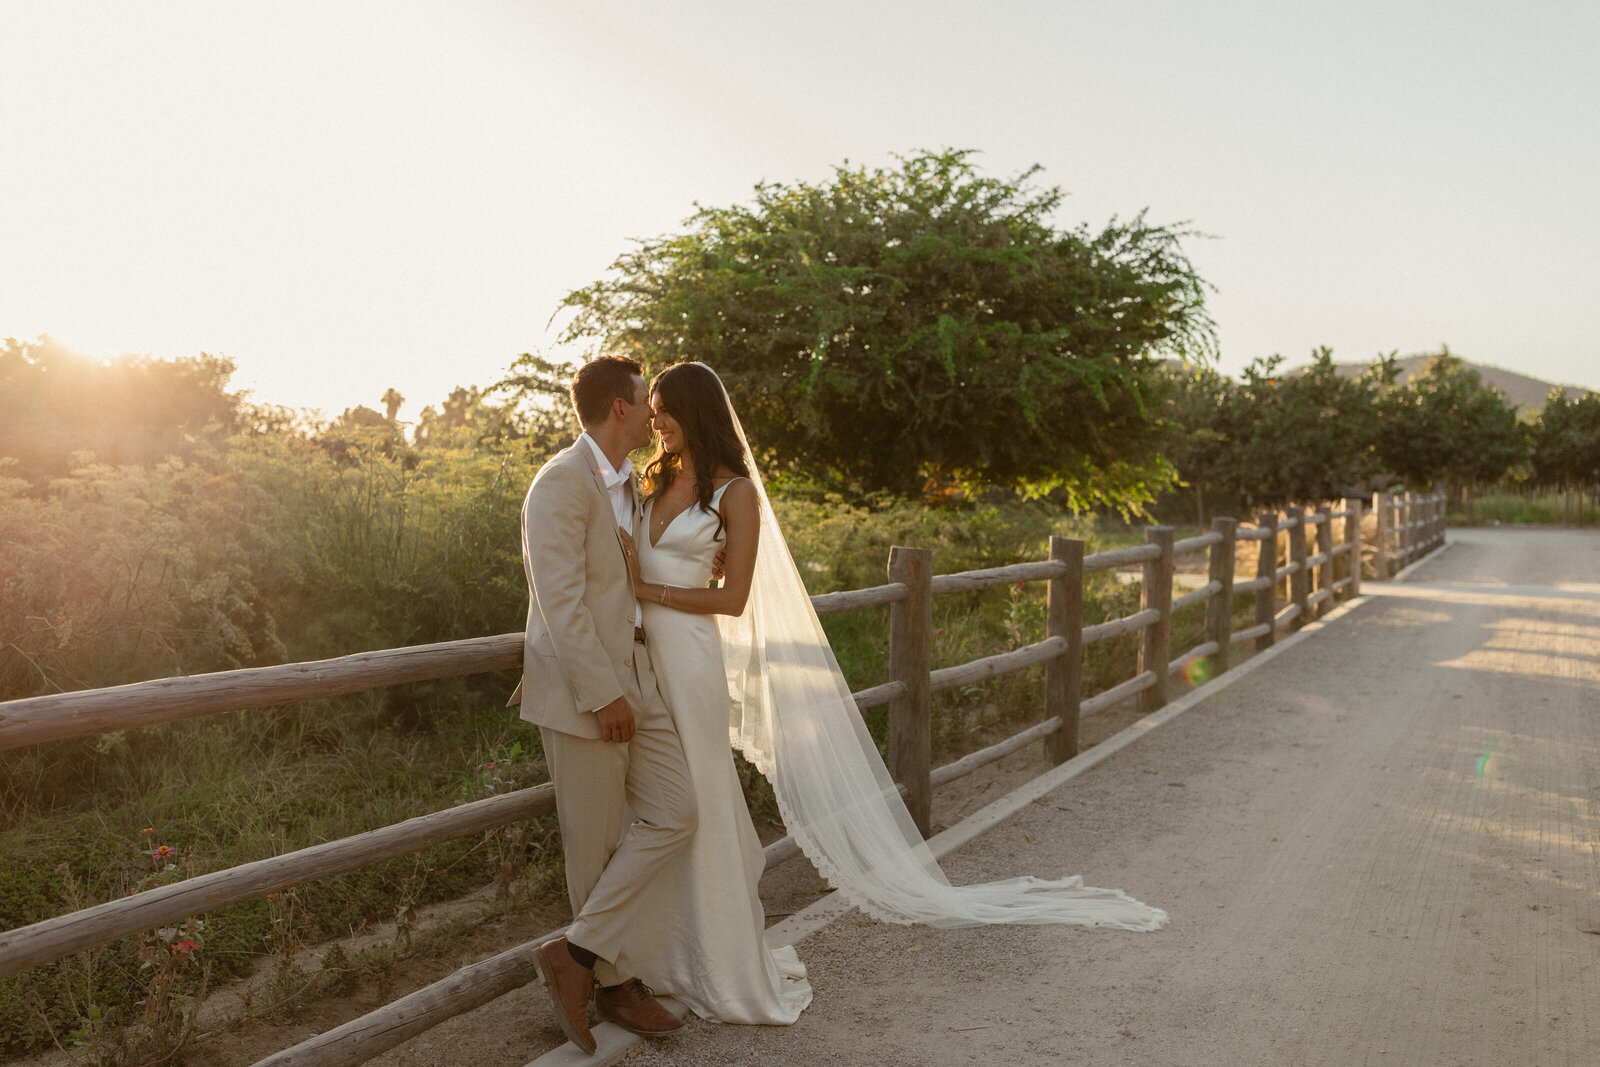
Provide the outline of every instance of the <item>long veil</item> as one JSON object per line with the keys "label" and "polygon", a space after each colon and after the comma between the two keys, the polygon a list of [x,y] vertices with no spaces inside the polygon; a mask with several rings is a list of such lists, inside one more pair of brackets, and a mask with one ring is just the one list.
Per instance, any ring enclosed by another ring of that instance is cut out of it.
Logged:
{"label": "long veil", "polygon": [[1029,876],[969,886],[951,886],[916,827],[859,713],[779,528],[738,417],[724,387],[723,392],[758,493],[761,519],[760,545],[749,601],[741,617],[718,617],[731,697],[730,740],[772,783],[784,825],[824,878],[858,909],[881,921],[954,927],[994,924],[1068,923],[1147,931],[1165,926],[1167,915],[1116,890],[1084,886],[1080,876],[1050,881]]}

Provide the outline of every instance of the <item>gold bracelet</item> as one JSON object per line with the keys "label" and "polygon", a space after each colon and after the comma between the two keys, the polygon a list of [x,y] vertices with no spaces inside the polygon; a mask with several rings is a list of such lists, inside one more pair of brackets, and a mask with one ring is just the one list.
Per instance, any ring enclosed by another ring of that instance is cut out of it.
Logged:
{"label": "gold bracelet", "polygon": [[667,606],[668,602],[668,587],[662,584],[659,600],[659,604],[662,606]]}

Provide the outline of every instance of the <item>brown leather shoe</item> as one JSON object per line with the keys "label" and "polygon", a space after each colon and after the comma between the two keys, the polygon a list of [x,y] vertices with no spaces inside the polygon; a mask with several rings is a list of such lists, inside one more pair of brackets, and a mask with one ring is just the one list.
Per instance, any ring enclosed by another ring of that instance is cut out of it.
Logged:
{"label": "brown leather shoe", "polygon": [[569,1040],[586,1054],[593,1054],[597,1047],[588,1025],[588,1006],[594,982],[593,971],[583,967],[571,956],[565,936],[544,943],[536,949],[534,960],[539,976],[549,993],[554,1014],[562,1030]]}
{"label": "brown leather shoe", "polygon": [[636,1034],[647,1037],[665,1037],[681,1032],[685,1027],[684,1022],[656,999],[650,989],[637,977],[617,986],[599,988],[594,995],[596,1011],[600,1017]]}

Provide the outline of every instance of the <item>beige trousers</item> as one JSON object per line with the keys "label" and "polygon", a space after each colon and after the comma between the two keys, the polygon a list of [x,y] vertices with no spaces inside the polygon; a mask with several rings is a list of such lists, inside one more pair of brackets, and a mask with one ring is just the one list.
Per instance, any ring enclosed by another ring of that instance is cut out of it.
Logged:
{"label": "beige trousers", "polygon": [[672,917],[653,913],[648,889],[657,873],[694,832],[697,816],[693,789],[676,728],[658,690],[644,644],[636,644],[633,658],[636,687],[625,694],[635,712],[635,735],[626,744],[590,739],[544,727],[540,731],[553,782],[564,851],[567,886],[575,918],[567,933],[570,942],[597,954],[596,977],[602,986],[616,985],[633,975],[624,973],[628,930],[640,922],[672,922]]}

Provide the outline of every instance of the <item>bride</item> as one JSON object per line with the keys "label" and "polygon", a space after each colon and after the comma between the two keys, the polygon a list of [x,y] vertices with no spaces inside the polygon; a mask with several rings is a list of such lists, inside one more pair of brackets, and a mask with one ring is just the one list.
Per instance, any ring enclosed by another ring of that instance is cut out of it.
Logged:
{"label": "bride", "polygon": [[[1167,915],[1116,890],[1086,887],[1078,877],[1047,881],[1030,876],[959,888],[950,885],[912,821],[856,708],[774,518],[748,446],[719,377],[702,363],[678,363],[656,377],[650,396],[660,445],[645,470],[645,527],[639,544],[620,530],[659,686],[679,730],[699,806],[699,829],[671,870],[653,886],[663,920],[629,951],[626,969],[686,1002],[699,1016],[719,1022],[793,1023],[812,997],[793,947],[767,950],[758,887],[764,861],[732,760],[730,740],[771,780],[785,826],[822,875],[855,906],[879,920],[949,927],[1002,923],[1070,923],[1144,931],[1165,926]],[[725,551],[725,579],[718,588],[707,588],[718,549]]]}
{"label": "bride", "polygon": [[[773,951],[764,946],[764,913],[757,889],[765,857],[748,811],[729,745],[727,683],[715,615],[738,616],[744,611],[754,575],[760,526],[758,493],[717,377],[701,364],[679,364],[660,374],[650,395],[659,445],[641,477],[645,495],[643,538],[637,545],[619,528],[641,608],[651,663],[658,664],[657,685],[678,729],[700,814],[696,834],[650,889],[661,921],[634,933],[620,971],[635,974],[657,992],[670,992],[705,1019],[722,1022],[788,1024],[811,1002],[811,988],[792,946]],[[718,588],[707,588],[718,549],[723,550],[725,578]]]}

